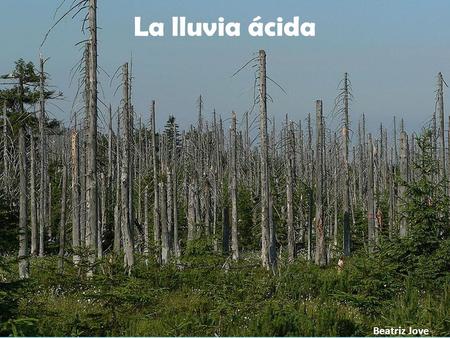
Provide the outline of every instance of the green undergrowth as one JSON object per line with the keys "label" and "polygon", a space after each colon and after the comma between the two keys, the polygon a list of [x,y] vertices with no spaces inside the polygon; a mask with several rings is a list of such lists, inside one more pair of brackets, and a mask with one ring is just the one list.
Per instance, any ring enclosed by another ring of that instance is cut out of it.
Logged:
{"label": "green undergrowth", "polygon": [[100,335],[109,336],[175,336],[179,335],[198,336],[261,336],[307,335],[312,336],[356,336],[371,335],[373,326],[408,326],[430,328],[433,335],[447,336],[450,332],[449,313],[450,305],[448,268],[449,242],[442,242],[440,246],[427,256],[404,264],[396,258],[408,254],[410,245],[386,245],[383,251],[371,256],[361,253],[347,260],[343,271],[339,272],[334,261],[328,268],[321,268],[299,258],[291,265],[280,263],[279,273],[274,276],[261,269],[256,255],[248,254],[237,264],[224,257],[213,253],[207,248],[192,250],[190,255],[161,268],[152,260],[137,256],[137,264],[129,277],[121,267],[122,257],[107,256],[97,267],[97,273],[89,279],[68,261],[63,274],[57,271],[56,257],[34,258],[31,262],[31,279],[21,282],[16,280],[16,261],[12,258],[1,261],[0,324],[1,335],[94,336]]}

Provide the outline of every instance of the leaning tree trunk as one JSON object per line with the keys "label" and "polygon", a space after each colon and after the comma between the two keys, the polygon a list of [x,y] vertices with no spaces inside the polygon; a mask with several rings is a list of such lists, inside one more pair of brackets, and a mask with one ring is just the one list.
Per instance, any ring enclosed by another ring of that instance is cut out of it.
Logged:
{"label": "leaning tree trunk", "polygon": [[18,254],[19,266],[19,275],[20,279],[24,279],[29,278],[28,244],[27,223],[27,165],[26,161],[25,138],[23,127],[20,127],[19,132],[19,201],[19,250]]}

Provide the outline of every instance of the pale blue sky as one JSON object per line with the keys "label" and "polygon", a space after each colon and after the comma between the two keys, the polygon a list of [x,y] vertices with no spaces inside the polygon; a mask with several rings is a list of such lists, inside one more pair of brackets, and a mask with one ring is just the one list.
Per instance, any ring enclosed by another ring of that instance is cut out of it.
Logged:
{"label": "pale blue sky", "polygon": [[[148,107],[151,99],[157,99],[160,126],[171,112],[184,127],[196,119],[196,100],[200,92],[205,97],[205,113],[210,113],[214,108],[227,119],[231,110],[242,113],[252,104],[253,73],[249,70],[232,79],[231,75],[260,49],[266,49],[269,75],[286,89],[287,95],[273,85],[268,86],[274,102],[269,105],[269,112],[281,120],[287,112],[293,120],[304,119],[308,111],[314,110],[314,100],[323,98],[325,113],[329,112],[332,108],[338,84],[346,71],[350,74],[355,100],[352,106],[352,119],[355,123],[362,112],[366,113],[369,125],[375,130],[380,122],[390,125],[393,114],[406,119],[409,130],[422,126],[434,108],[436,73],[441,70],[445,77],[450,77],[450,1],[381,0],[377,1],[348,0],[332,1],[194,0],[99,0],[99,65],[112,75],[117,67],[133,55],[134,85],[134,105],[147,121]],[[194,21],[215,21],[221,15],[228,21],[241,21],[245,33],[246,24],[258,15],[269,21],[279,16],[286,18],[298,15],[300,19],[316,23],[316,38],[252,38],[243,33],[240,38],[174,38],[169,35],[159,39],[133,37],[134,16],[142,16],[144,22],[163,21],[169,23],[172,16],[185,16]],[[0,40],[2,48],[0,55],[0,73],[6,73],[18,57],[37,62],[40,44],[45,33],[54,22],[53,14],[60,0],[1,0],[0,5]],[[50,56],[47,69],[52,78],[51,82],[64,92],[67,101],[57,103],[65,112],[49,106],[55,117],[68,121],[76,84],[70,85],[70,70],[81,56],[80,47],[74,45],[84,38],[81,32],[81,18],[63,20],[50,35],[42,50],[45,56]],[[106,102],[117,104],[120,92],[113,98],[114,88],[110,88],[109,81],[102,75],[102,86]]]}

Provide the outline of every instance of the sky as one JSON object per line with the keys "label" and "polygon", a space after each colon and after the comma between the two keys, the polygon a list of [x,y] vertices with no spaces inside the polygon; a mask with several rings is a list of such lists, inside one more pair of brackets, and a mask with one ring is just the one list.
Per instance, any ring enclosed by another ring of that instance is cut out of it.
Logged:
{"label": "sky", "polygon": [[[197,119],[196,102],[199,95],[203,94],[205,115],[210,118],[214,108],[227,122],[234,109],[240,119],[245,111],[251,108],[253,99],[254,68],[248,67],[233,77],[233,73],[253,57],[260,48],[266,50],[268,75],[285,89],[286,94],[271,82],[268,83],[268,92],[274,100],[268,105],[269,114],[281,122],[288,112],[290,120],[304,120],[309,112],[313,112],[317,98],[323,100],[325,116],[331,115],[339,83],[345,72],[349,73],[354,98],[350,108],[353,130],[362,113],[366,115],[369,130],[376,131],[381,122],[390,129],[394,115],[405,120],[408,130],[417,130],[429,121],[434,108],[437,73],[441,70],[445,79],[450,72],[450,1],[384,0],[348,0],[332,1],[270,0],[98,0],[100,87],[100,101],[117,107],[122,92],[116,91],[119,81],[110,78],[122,63],[133,60],[133,103],[143,122],[148,122],[150,100],[156,99],[158,125],[162,127],[170,114],[174,114],[180,126],[187,127]],[[46,69],[51,77],[51,84],[64,93],[64,100],[48,103],[50,116],[69,122],[71,116],[79,75],[70,73],[82,55],[82,47],[76,44],[86,38],[81,29],[82,14],[73,19],[69,15],[52,30],[42,48],[40,46],[45,34],[68,7],[73,0],[66,0],[59,11],[54,13],[63,0],[1,0],[0,5],[0,74],[9,72],[18,58],[37,63],[40,51],[49,58]],[[165,37],[153,38],[134,37],[134,16],[141,16],[143,24],[161,20],[169,28],[172,16],[186,16],[190,22],[216,22],[221,15],[227,21],[241,21],[242,33],[240,38],[219,37],[171,38],[167,28]],[[312,38],[300,37],[249,37],[246,33],[247,26],[255,16],[261,16],[263,21],[274,21],[279,15],[286,20],[298,15],[301,21],[311,21],[316,23],[316,36]],[[104,127],[106,110],[102,108],[98,124]],[[445,97],[445,106],[450,101]]]}

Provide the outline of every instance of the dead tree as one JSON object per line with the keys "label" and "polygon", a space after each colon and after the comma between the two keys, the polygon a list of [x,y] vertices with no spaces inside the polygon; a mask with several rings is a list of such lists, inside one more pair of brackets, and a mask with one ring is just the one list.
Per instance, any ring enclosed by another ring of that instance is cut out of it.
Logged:
{"label": "dead tree", "polygon": [[144,220],[143,224],[144,228],[144,243],[143,252],[145,256],[148,256],[149,252],[149,233],[148,212],[148,186],[145,186],[144,191]]}
{"label": "dead tree", "polygon": [[61,213],[59,229],[59,251],[58,255],[59,257],[58,264],[58,268],[61,273],[64,266],[65,244],[65,234],[66,212],[66,199],[67,171],[66,156],[67,155],[63,154],[62,165],[62,172],[61,195]]}
{"label": "dead tree", "polygon": [[44,65],[44,61],[41,55],[40,60],[40,75],[39,94],[40,92],[39,100],[40,104],[39,125],[39,140],[40,174],[39,201],[39,255],[41,258],[44,254],[44,240],[46,224],[46,199],[47,193],[46,189],[47,185],[46,154],[45,129],[44,130],[45,116],[45,95],[44,88],[45,84]]}
{"label": "dead tree", "polygon": [[286,192],[287,220],[287,228],[288,250],[288,261],[291,262],[295,259],[295,240],[294,217],[293,192],[295,164],[295,136],[292,122],[287,126],[288,130],[288,143],[286,148],[287,154],[287,169]]}
{"label": "dead tree", "polygon": [[76,266],[79,263],[80,259],[79,253],[80,249],[80,195],[79,172],[79,149],[78,132],[76,128],[76,121],[74,127],[72,131],[71,144],[71,150],[72,188],[71,186],[72,194],[72,239],[73,261]]}
{"label": "dead tree", "polygon": [[260,145],[261,197],[261,252],[262,266],[267,269],[271,269],[274,271],[276,267],[276,255],[272,255],[274,251],[272,247],[276,244],[271,242],[270,232],[275,230],[270,228],[273,223],[270,218],[271,214],[270,194],[268,152],[267,110],[266,77],[266,54],[264,50],[259,50],[259,100],[260,134]]}
{"label": "dead tree", "polygon": [[238,231],[238,225],[237,202],[237,179],[236,152],[236,114],[233,110],[232,114],[231,137],[231,166],[230,170],[231,180],[230,194],[231,202],[231,234],[232,244],[231,242],[232,256],[233,260],[239,260]]}
{"label": "dead tree", "polygon": [[374,156],[373,158],[374,148],[372,138],[372,136],[369,132],[368,139],[368,171],[367,198],[367,202],[368,234],[368,245],[369,251],[371,254],[374,250],[375,240],[375,208],[374,185]]}
{"label": "dead tree", "polygon": [[343,98],[344,108],[344,124],[342,132],[343,136],[344,144],[343,150],[344,152],[343,156],[344,164],[344,178],[343,215],[343,251],[346,256],[350,255],[351,236],[350,231],[350,184],[349,161],[349,92],[349,85],[348,74],[345,72]]}
{"label": "dead tree", "polygon": [[108,112],[109,112],[108,129],[108,169],[107,173],[108,183],[108,187],[110,187],[112,182],[113,170],[113,137],[112,116],[112,110],[111,105],[109,105]]}
{"label": "dead tree", "polygon": [[406,132],[402,129],[400,136],[400,179],[398,191],[399,191],[400,211],[401,214],[400,219],[400,227],[399,231],[400,237],[405,237],[407,234],[407,223],[406,219],[403,214],[406,200],[406,185],[408,181],[408,149],[409,151],[408,142],[408,136]]}
{"label": "dead tree", "polygon": [[308,213],[308,229],[307,252],[307,256],[308,260],[312,260],[313,254],[313,238],[312,236],[313,230],[313,176],[314,168],[312,142],[312,135],[311,116],[312,115],[308,114],[307,122],[308,130],[308,138],[307,155],[308,167],[307,165],[308,173],[307,177],[310,183],[308,190],[308,204],[309,208]]}
{"label": "dead tree", "polygon": [[8,131],[7,129],[8,121],[6,103],[6,99],[3,103],[3,123],[2,134],[3,146],[2,150],[3,154],[3,181],[5,192],[8,192],[9,182],[9,171],[8,150]]}
{"label": "dead tree", "polygon": [[155,251],[157,262],[161,262],[160,242],[161,238],[160,229],[160,211],[159,204],[158,181],[158,168],[156,150],[156,119],[155,102],[153,99],[151,106],[151,112],[152,134],[152,150],[153,172],[153,177],[154,199],[153,207],[154,221],[153,227],[154,233],[154,239]]}
{"label": "dead tree", "polygon": [[[87,160],[86,169],[86,203],[87,225],[86,243],[90,252],[89,257],[89,261],[92,266],[95,263],[97,250],[97,235],[98,215],[97,166],[97,0],[89,0],[88,20],[89,24],[89,101],[88,122],[88,128],[86,148],[86,156]],[[91,269],[88,274],[92,274]]]}
{"label": "dead tree", "polygon": [[161,233],[161,263],[166,265],[169,261],[169,238],[168,225],[167,202],[167,194],[166,187],[163,181],[159,183],[160,207],[160,211]]}
{"label": "dead tree", "polygon": [[179,258],[181,253],[179,244],[178,223],[178,216],[177,193],[177,159],[178,161],[177,154],[177,136],[176,125],[174,122],[173,126],[172,147],[172,163],[173,191],[172,195],[173,201],[172,200],[173,214],[173,247],[175,258]]}
{"label": "dead tree", "polygon": [[124,261],[125,267],[129,273],[134,264],[133,243],[133,239],[131,231],[131,218],[132,210],[130,210],[131,203],[130,202],[130,191],[132,182],[130,182],[130,172],[131,168],[130,159],[130,145],[131,141],[130,124],[129,84],[128,69],[128,63],[123,64],[123,100],[122,123],[123,134],[122,147],[121,183],[121,201],[122,205],[121,210],[121,230],[123,237],[123,245],[125,254]]}
{"label": "dead tree", "polygon": [[326,263],[326,255],[325,234],[323,202],[323,154],[324,150],[323,141],[323,125],[322,104],[322,100],[316,100],[316,128],[317,132],[316,143],[316,162],[317,166],[316,171],[316,193],[315,204],[316,208],[315,225],[316,236],[315,259],[315,263],[320,266],[324,266]]}
{"label": "dead tree", "polygon": [[20,279],[24,279],[29,278],[28,244],[27,219],[27,167],[25,143],[24,127],[20,127],[19,132],[19,250],[18,254],[19,266],[19,275]]}
{"label": "dead tree", "polygon": [[35,166],[36,162],[35,147],[35,142],[33,133],[31,131],[30,140],[31,145],[30,154],[31,159],[30,168],[30,202],[31,208],[30,206],[31,215],[30,213],[31,227],[31,255],[36,256],[38,252],[38,240],[37,217],[36,194],[36,188],[35,177],[36,173]]}
{"label": "dead tree", "polygon": [[445,155],[446,150],[445,145],[445,127],[444,104],[444,100],[443,93],[444,83],[445,83],[441,72],[439,72],[438,75],[437,103],[437,108],[439,116],[439,129],[440,151],[440,163],[439,167],[440,169],[441,179],[444,180],[446,176],[446,163],[445,159],[446,153]]}

